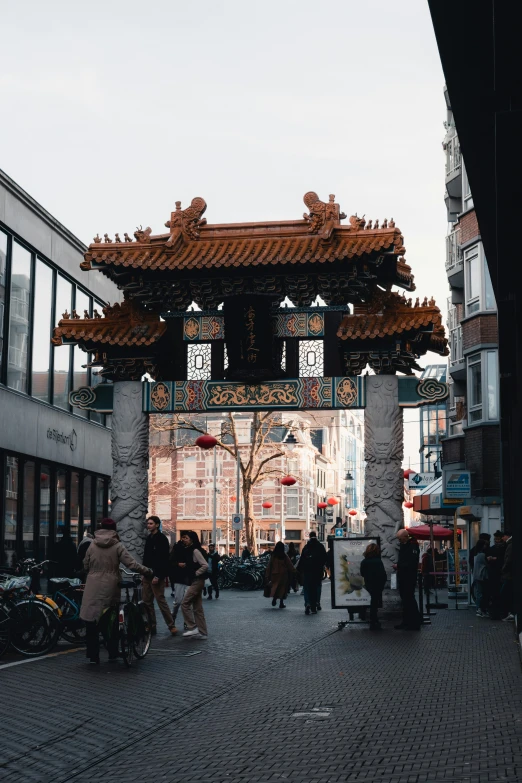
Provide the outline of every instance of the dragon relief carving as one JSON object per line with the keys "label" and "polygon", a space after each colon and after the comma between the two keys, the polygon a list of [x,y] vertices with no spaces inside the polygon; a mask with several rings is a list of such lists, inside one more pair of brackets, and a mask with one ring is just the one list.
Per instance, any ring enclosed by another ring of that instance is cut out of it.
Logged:
{"label": "dragon relief carving", "polygon": [[145,525],[148,503],[148,459],[149,441],[148,416],[142,412],[142,390],[140,381],[123,381],[114,384],[114,405],[112,417],[112,448],[113,470],[111,486],[111,495],[112,501],[111,514],[117,525],[119,537],[126,547],[138,560],[142,559],[146,529]]}
{"label": "dragon relief carving", "polygon": [[339,204],[335,203],[335,194],[330,194],[328,203],[322,202],[316,192],[310,191],[305,194],[303,198],[305,204],[309,210],[309,213],[304,213],[303,217],[308,224],[308,233],[318,233],[328,223],[339,223],[341,219],[346,218],[346,214],[340,211]]}
{"label": "dragon relief carving", "polygon": [[402,509],[403,493],[402,463],[403,455],[403,420],[402,411],[398,403],[398,378],[394,376],[368,376],[366,380],[367,384],[367,406],[365,410],[365,504],[367,516],[367,534],[380,536],[383,559],[388,572],[397,559],[397,545],[395,534],[403,525],[403,513]]}

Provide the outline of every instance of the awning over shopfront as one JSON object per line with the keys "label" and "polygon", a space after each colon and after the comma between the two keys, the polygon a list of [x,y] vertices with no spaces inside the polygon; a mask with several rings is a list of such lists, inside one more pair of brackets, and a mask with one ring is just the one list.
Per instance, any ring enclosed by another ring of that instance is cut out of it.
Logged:
{"label": "awning over shopfront", "polygon": [[453,516],[455,510],[459,504],[455,503],[445,502],[443,498],[442,477],[436,479],[417,495],[413,497],[413,511],[419,513],[427,515],[446,516]]}

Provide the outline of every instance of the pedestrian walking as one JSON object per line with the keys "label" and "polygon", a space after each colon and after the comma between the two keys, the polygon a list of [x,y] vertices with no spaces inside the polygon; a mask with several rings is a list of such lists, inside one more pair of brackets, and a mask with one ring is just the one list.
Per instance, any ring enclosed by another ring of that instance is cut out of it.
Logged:
{"label": "pedestrian walking", "polygon": [[88,549],[91,544],[93,540],[93,535],[89,530],[85,530],[83,536],[82,540],[78,546],[77,555],[77,570],[81,572],[83,571],[83,562]]}
{"label": "pedestrian walking", "polygon": [[475,547],[474,562],[472,576],[473,574],[473,582],[475,602],[477,610],[476,614],[480,617],[488,617],[486,598],[486,585],[488,578],[488,569],[485,551],[486,551],[486,541],[480,538]]}
{"label": "pedestrian walking", "polygon": [[315,531],[311,531],[309,535],[309,540],[303,549],[297,565],[297,569],[303,583],[303,590],[305,609],[305,615],[316,614],[321,608],[321,595],[324,570],[327,559],[327,555],[324,545],[319,542]]}
{"label": "pedestrian walking", "polygon": [[501,575],[506,546],[503,540],[503,535],[502,531],[498,530],[494,533],[494,543],[486,557],[488,565],[488,575],[490,606],[490,616],[494,619],[500,619],[502,615],[500,603],[500,595],[502,582]]}
{"label": "pedestrian walking", "polygon": [[206,621],[203,609],[202,596],[204,583],[208,567],[207,562],[201,550],[201,545],[197,533],[190,531],[182,535],[181,540],[187,551],[188,558],[186,563],[187,577],[190,581],[181,604],[184,619],[187,629],[183,634],[184,637],[197,637],[205,640],[208,635]]}
{"label": "pedestrian walking", "polygon": [[[80,617],[86,624],[86,654],[91,664],[99,664],[99,641],[98,622],[104,610],[114,605],[118,606],[121,592],[119,564],[123,563],[126,567],[142,574],[152,576],[150,569],[137,562],[119,540],[114,520],[105,517],[102,521],[100,530],[96,531],[94,538],[86,553],[83,563],[87,576],[80,612]],[[118,639],[114,638],[108,643],[109,661],[115,661],[118,657]]]}
{"label": "pedestrian walking", "polygon": [[216,550],[214,544],[209,544],[207,559],[208,569],[207,577],[210,583],[207,588],[208,595],[206,600],[212,600],[212,591],[215,590],[215,598],[219,599],[219,587],[218,583],[219,569],[219,564],[221,560],[221,556]]}
{"label": "pedestrian walking", "polygon": [[513,610],[513,565],[512,542],[511,531],[504,531],[503,540],[505,544],[504,560],[501,572],[501,589],[500,598],[502,609],[502,621],[514,621],[515,617]]}
{"label": "pedestrian walking", "polygon": [[251,558],[251,554],[250,551],[246,545],[243,549],[241,556],[241,559],[244,561],[248,560]]}
{"label": "pedestrian walking", "polygon": [[417,584],[419,557],[419,548],[416,539],[405,529],[400,529],[397,534],[400,546],[398,555],[397,572],[397,581],[403,609],[403,618],[401,623],[394,627],[398,630],[420,630],[421,624],[421,617],[415,596],[415,591]]}
{"label": "pedestrian walking", "polygon": [[370,630],[380,630],[382,627],[378,619],[378,609],[382,607],[382,593],[386,584],[387,578],[386,572],[381,557],[381,551],[379,545],[372,543],[366,547],[364,554],[364,558],[361,562],[360,569],[360,573],[364,580],[364,586],[371,598],[370,609]]}
{"label": "pedestrian walking", "polygon": [[161,522],[158,516],[150,516],[146,522],[148,533],[144,549],[143,564],[153,572],[152,580],[146,577],[142,577],[142,599],[148,609],[151,622],[151,634],[157,634],[157,623],[154,602],[155,599],[169,630],[173,636],[177,631],[174,621],[165,597],[165,584],[169,566],[169,542],[167,536],[160,531]]}
{"label": "pedestrian walking", "polygon": [[288,593],[290,581],[290,576],[295,573],[295,569],[288,556],[285,552],[283,543],[279,541],[272,552],[270,558],[265,574],[265,583],[269,588],[267,597],[272,597],[272,606],[275,607],[279,598],[279,609],[286,608],[284,601]]}
{"label": "pedestrian walking", "polygon": [[[173,545],[169,558],[169,577],[172,587],[172,594],[174,598],[172,613],[173,621],[175,622],[187,589],[192,580],[192,572],[193,558],[192,553],[180,540]],[[184,622],[184,630],[188,629]],[[193,616],[191,624],[195,623]]]}
{"label": "pedestrian walking", "polygon": [[290,583],[290,589],[293,589],[294,593],[298,593],[298,580],[297,565],[299,558],[299,554],[293,542],[289,543],[287,554],[293,565],[296,570],[296,574],[291,576]]}

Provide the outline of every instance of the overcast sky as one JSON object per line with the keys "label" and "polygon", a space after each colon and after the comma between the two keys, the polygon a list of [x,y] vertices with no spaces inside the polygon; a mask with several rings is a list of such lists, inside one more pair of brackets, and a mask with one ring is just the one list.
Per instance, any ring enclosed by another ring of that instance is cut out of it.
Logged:
{"label": "overcast sky", "polygon": [[[444,312],[448,287],[444,267],[444,160],[441,146],[445,113],[443,76],[426,0],[330,0],[327,4],[309,0],[202,0],[198,2],[109,0],[74,3],[69,0],[3,0],[1,15],[2,43],[0,50],[0,167],[86,244],[98,233],[131,232],[141,224],[161,233],[177,199],[185,207],[195,195],[206,199],[208,223],[301,218],[304,192],[314,189],[324,201],[334,192],[344,212],[373,218],[393,217],[405,236],[406,257],[415,274],[419,296],[434,295]],[[418,458],[418,429],[407,423],[407,454],[414,468]],[[414,411],[404,412],[408,423],[417,418]]]}

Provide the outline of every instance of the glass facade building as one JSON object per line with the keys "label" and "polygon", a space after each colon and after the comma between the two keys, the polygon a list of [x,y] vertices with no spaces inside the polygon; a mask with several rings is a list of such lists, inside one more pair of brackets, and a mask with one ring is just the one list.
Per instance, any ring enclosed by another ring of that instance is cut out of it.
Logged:
{"label": "glass facade building", "polygon": [[107,300],[116,301],[119,293],[111,283],[94,281],[79,269],[84,246],[0,170],[0,564],[11,565],[20,557],[53,558],[53,548],[62,537],[69,535],[77,544],[86,529],[92,529],[98,519],[108,514],[109,503],[110,447],[110,416],[73,408],[68,404],[71,389],[97,384],[98,376],[87,366],[91,358],[77,347],[51,345],[52,329],[64,313],[92,314],[94,309],[101,310]]}

